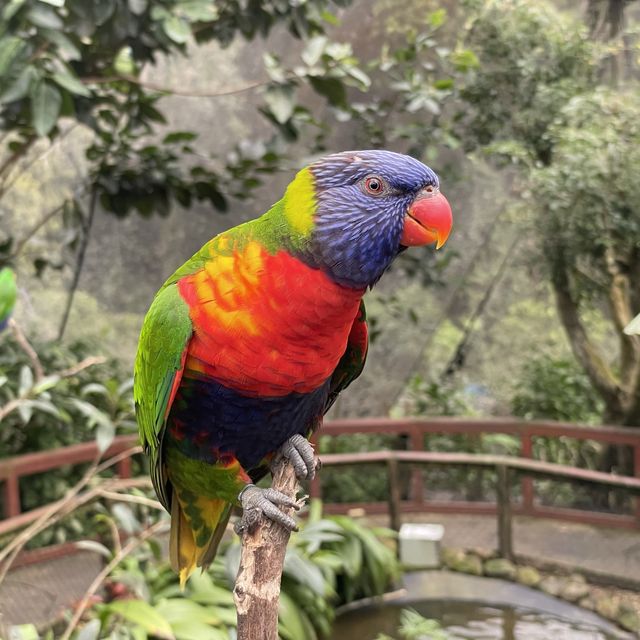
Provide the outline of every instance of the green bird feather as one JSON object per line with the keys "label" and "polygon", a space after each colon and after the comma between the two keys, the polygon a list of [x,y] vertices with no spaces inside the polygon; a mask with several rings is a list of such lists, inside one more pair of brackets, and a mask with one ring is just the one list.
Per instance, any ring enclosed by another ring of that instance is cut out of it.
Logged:
{"label": "green bird feather", "polygon": [[10,268],[6,267],[0,270],[0,331],[5,328],[15,305],[17,297],[17,286],[14,272]]}

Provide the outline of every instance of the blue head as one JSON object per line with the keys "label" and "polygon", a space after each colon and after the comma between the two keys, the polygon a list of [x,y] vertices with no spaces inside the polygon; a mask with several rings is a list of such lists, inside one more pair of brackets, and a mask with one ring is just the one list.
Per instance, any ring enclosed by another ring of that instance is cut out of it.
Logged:
{"label": "blue head", "polygon": [[312,164],[308,169],[312,177],[315,195],[312,227],[301,258],[306,262],[324,270],[339,283],[353,288],[363,288],[374,284],[404,247],[435,242],[440,246],[445,242],[451,227],[451,211],[445,198],[439,192],[439,179],[431,169],[413,158],[393,152],[378,150],[344,152],[327,156]]}

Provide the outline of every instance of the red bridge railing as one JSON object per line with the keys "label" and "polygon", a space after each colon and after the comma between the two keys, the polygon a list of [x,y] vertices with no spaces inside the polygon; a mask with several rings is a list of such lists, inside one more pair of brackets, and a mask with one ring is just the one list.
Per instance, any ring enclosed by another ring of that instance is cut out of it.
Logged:
{"label": "red bridge railing", "polygon": [[[378,418],[343,420],[326,423],[320,435],[336,436],[354,434],[392,434],[406,437],[409,450],[415,452],[424,451],[425,434],[459,434],[473,436],[488,434],[508,434],[520,440],[519,459],[534,460],[534,438],[569,438],[581,441],[595,441],[608,445],[623,445],[631,448],[633,457],[633,472],[636,482],[640,481],[640,428],[604,426],[588,426],[548,421],[526,421],[510,418],[473,419],[441,417],[425,419],[398,419]],[[533,477],[537,473],[521,468],[521,501],[512,509],[515,514],[536,517],[546,517],[606,526],[640,529],[640,498],[635,499],[634,514],[626,515],[580,509],[545,506],[536,499]],[[496,514],[497,503],[453,501],[437,501],[429,499],[421,468],[414,466],[411,475],[409,499],[401,502],[400,509],[405,512],[420,511],[439,513]],[[603,473],[577,467],[565,467],[564,478],[556,477],[563,474],[541,474],[567,480],[601,483]],[[327,504],[328,512],[342,512],[355,508],[365,508],[368,513],[387,512],[387,503]],[[313,483],[311,489],[312,497],[322,497],[321,474]],[[448,454],[432,452],[432,463],[437,464],[439,456],[448,464],[455,464],[450,460],[445,460]],[[473,466],[472,462],[460,460],[458,465]],[[322,463],[329,464],[331,457],[324,454]],[[559,469],[562,465],[547,463],[550,467]],[[350,454],[360,456],[369,454]]]}
{"label": "red bridge railing", "polygon": [[[636,498],[632,514],[604,513],[592,510],[560,508],[542,505],[536,498],[533,476],[543,476],[564,480],[583,481],[640,492],[640,429],[602,426],[596,427],[550,422],[531,422],[512,419],[478,419],[446,418],[393,420],[385,418],[328,421],[320,432],[324,437],[354,434],[390,434],[405,437],[408,450],[322,455],[325,466],[387,462],[391,500],[382,503],[328,504],[327,511],[344,512],[355,507],[362,507],[369,513],[389,512],[393,519],[400,512],[420,512],[501,514],[507,502],[510,513],[539,517],[549,517],[601,525],[640,529],[640,498]],[[0,460],[0,479],[4,509],[0,533],[10,531],[33,520],[40,509],[22,513],[20,501],[20,480],[25,477],[64,466],[89,462],[95,459],[97,452],[96,444],[92,442]],[[534,440],[538,437],[597,441],[609,445],[626,445],[633,451],[633,476],[620,476],[533,459]],[[429,498],[429,487],[425,486],[422,466],[429,464],[459,465],[496,468],[497,502],[437,501]],[[463,434],[476,436],[496,433],[513,435],[521,442],[519,456],[499,456],[465,453],[424,452],[425,434]],[[511,506],[508,496],[503,495],[510,480],[509,469],[521,474],[521,500]],[[400,495],[397,478],[398,463],[412,465],[408,495],[404,500]],[[138,442],[136,436],[119,436],[103,456],[111,456],[131,448]],[[122,478],[131,477],[131,458],[126,458],[118,464],[117,473]],[[321,475],[311,485],[311,496],[322,497]]]}

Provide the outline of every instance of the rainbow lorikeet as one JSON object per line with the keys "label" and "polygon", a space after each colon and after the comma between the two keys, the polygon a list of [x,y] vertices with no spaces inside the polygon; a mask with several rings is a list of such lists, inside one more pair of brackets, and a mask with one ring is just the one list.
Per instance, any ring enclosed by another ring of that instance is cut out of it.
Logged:
{"label": "rainbow lorikeet", "polygon": [[17,298],[17,287],[14,273],[10,268],[6,267],[0,270],[0,332],[6,327]]}
{"label": "rainbow lorikeet", "polygon": [[143,323],[135,367],[134,394],[142,443],[150,457],[152,482],[160,501],[171,514],[170,557],[183,583],[195,567],[210,564],[234,505],[243,506],[242,527],[249,526],[260,513],[293,530],[295,522],[276,505],[294,506],[291,500],[276,490],[258,488],[253,484],[268,472],[269,459],[279,450],[290,459],[299,478],[311,478],[315,472],[314,454],[308,439],[340,392],[360,374],[365,362],[368,341],[363,296],[405,247],[435,243],[439,248],[448,238],[452,222],[450,205],[439,191],[439,179],[431,169],[411,157],[385,151],[356,151],[329,155],[298,172],[283,196],[265,215],[215,236],[169,278],[156,295]]}

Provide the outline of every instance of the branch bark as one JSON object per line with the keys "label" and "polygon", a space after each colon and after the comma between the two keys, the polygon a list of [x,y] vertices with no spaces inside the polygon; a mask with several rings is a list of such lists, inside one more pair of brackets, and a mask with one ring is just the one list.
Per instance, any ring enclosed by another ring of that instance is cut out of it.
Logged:
{"label": "branch bark", "polygon": [[[278,611],[281,579],[286,549],[291,533],[278,524],[263,518],[251,533],[243,533],[242,538],[241,560],[234,590],[234,599],[236,606],[238,623],[237,640],[278,640]],[[272,487],[293,498],[296,497],[299,487],[293,468],[286,459],[282,458],[274,464]],[[284,509],[290,515],[293,509]]]}
{"label": "branch bark", "polygon": [[88,246],[97,204],[98,191],[96,186],[94,185],[91,193],[87,220],[83,226],[83,235],[74,271],[73,278],[58,333],[58,341],[63,338],[73,303],[75,294],[78,287],[81,273],[83,268],[86,251]]}
{"label": "branch bark", "polygon": [[[572,295],[568,274],[560,256],[553,267],[552,280],[558,312],[576,359],[583,366],[593,385],[605,402],[607,409],[607,413],[621,413],[619,384],[606,362],[590,339],[580,318],[577,304]],[[557,253],[558,249],[551,248]]]}
{"label": "branch bark", "polygon": [[[105,76],[91,76],[79,78],[85,84],[103,84],[117,82],[127,82],[141,87],[150,90],[168,94],[173,96],[189,98],[215,98],[232,95],[249,91],[269,84],[272,81],[268,79],[256,81],[243,86],[215,91],[204,91],[186,90],[178,88],[165,86],[156,83],[144,81],[135,76],[124,74],[125,75]],[[284,79],[291,79],[296,76],[290,75]]]}
{"label": "branch bark", "polygon": [[624,327],[628,325],[636,314],[632,311],[631,296],[631,287],[628,274],[621,269],[619,261],[612,248],[608,248],[605,257],[608,272],[611,280],[608,289],[609,303],[614,324],[620,338],[620,374],[621,386],[627,394],[633,390],[640,377],[640,338],[636,336],[630,336],[623,333]]}
{"label": "branch bark", "polygon": [[36,383],[40,382],[44,376],[44,370],[41,362],[35,350],[29,342],[21,328],[13,317],[9,321],[9,326],[13,334],[16,341],[31,362],[34,373],[34,378]]}

